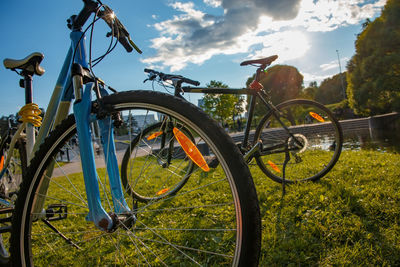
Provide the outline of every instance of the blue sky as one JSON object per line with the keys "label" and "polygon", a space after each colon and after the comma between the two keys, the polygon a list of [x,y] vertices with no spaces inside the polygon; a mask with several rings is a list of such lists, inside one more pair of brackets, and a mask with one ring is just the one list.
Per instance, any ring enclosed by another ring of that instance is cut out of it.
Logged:
{"label": "blue sky", "polygon": [[[132,38],[143,51],[142,55],[133,52],[129,54],[120,46],[95,68],[95,73],[109,84],[120,91],[135,89],[151,89],[151,84],[142,84],[145,77],[143,69],[149,67],[169,73],[177,73],[199,81],[204,85],[211,80],[221,81],[232,87],[243,87],[248,77],[253,74],[254,69],[250,67],[240,67],[239,63],[245,59],[264,57],[276,54],[280,56],[276,63],[295,66],[304,76],[305,87],[314,79],[318,82],[339,72],[336,50],[339,50],[342,69],[354,53],[354,42],[366,18],[373,18],[379,15],[386,1],[382,0],[206,0],[199,1],[169,0],[134,1],[120,0],[103,0],[103,4],[108,4],[127,28]],[[50,0],[31,1],[27,0],[2,0],[3,11],[0,20],[2,36],[0,59],[9,58],[21,59],[33,52],[42,52],[45,56],[42,66],[47,70],[43,76],[34,78],[34,100],[41,107],[46,107],[69,45],[69,31],[66,26],[66,19],[80,10],[83,3],[79,0],[58,1]],[[24,105],[24,90],[18,87],[18,76],[2,66],[0,72],[1,87],[0,116],[14,113]],[[95,27],[94,55],[100,55],[108,46],[108,40],[105,36],[107,28],[101,20]],[[200,95],[186,95],[189,100],[196,103]]]}

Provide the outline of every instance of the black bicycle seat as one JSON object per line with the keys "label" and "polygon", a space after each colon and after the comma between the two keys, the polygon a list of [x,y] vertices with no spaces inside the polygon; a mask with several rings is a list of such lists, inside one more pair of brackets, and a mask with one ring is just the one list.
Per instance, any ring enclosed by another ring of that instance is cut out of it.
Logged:
{"label": "black bicycle seat", "polygon": [[269,65],[279,57],[276,55],[274,55],[272,56],[260,59],[244,61],[241,64],[240,62],[240,66],[242,66],[254,64],[266,65],[267,66]]}

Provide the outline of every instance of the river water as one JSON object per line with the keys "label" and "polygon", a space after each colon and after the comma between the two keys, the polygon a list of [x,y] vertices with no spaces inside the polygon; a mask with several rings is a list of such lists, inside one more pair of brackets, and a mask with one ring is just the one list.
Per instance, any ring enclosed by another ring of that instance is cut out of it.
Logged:
{"label": "river water", "polygon": [[391,152],[400,153],[400,132],[395,131],[391,131],[379,129],[362,129],[355,132],[348,132],[344,134],[344,139],[343,150],[375,150],[385,152]]}

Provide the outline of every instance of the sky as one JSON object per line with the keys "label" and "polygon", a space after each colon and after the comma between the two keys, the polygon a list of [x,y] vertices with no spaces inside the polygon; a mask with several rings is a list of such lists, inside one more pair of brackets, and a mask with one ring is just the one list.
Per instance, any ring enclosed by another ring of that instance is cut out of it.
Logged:
{"label": "sky", "polygon": [[[245,60],[267,57],[275,54],[280,57],[272,64],[284,64],[296,67],[303,76],[305,88],[312,81],[320,82],[324,79],[339,73],[339,61],[343,72],[347,62],[355,53],[354,42],[362,29],[361,25],[367,18],[372,19],[379,16],[387,0],[199,0],[195,1],[177,0],[102,0],[103,4],[109,5],[128,30],[133,40],[142,50],[144,54],[128,53],[120,45],[98,65],[94,69],[95,74],[119,91],[138,89],[152,90],[152,83],[142,83],[146,77],[143,68],[151,68],[167,73],[179,74],[200,82],[203,87],[212,80],[221,81],[233,88],[243,88],[247,79],[256,71],[253,67],[239,67],[239,63]],[[2,0],[2,15],[0,19],[1,40],[0,59],[8,58],[21,59],[33,52],[42,52],[45,57],[41,65],[45,68],[46,72],[42,77],[34,76],[34,102],[41,107],[46,108],[70,43],[66,19],[79,12],[82,7],[82,0],[41,0],[37,1],[21,0]],[[0,78],[2,85],[0,89],[0,116],[14,114],[24,105],[24,90],[18,86],[19,75],[0,66]],[[95,25],[92,50],[94,57],[101,56],[110,44],[106,35],[108,28],[102,20]],[[196,104],[201,95],[197,94],[185,94],[186,99]],[[155,90],[166,91],[156,85]]]}

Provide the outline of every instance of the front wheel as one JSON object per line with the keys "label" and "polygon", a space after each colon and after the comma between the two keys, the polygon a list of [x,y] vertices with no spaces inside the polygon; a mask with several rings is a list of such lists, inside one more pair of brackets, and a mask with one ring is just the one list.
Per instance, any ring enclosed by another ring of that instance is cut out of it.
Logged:
{"label": "front wheel", "polygon": [[[130,220],[118,224],[110,231],[106,232],[95,227],[94,223],[89,221],[87,199],[80,161],[79,149],[73,145],[76,134],[75,118],[71,116],[55,129],[43,143],[31,163],[17,199],[13,221],[11,244],[13,263],[18,266],[73,266],[77,265],[92,266],[161,266],[225,265],[236,266],[257,266],[260,248],[261,226],[256,191],[249,171],[238,149],[226,133],[203,112],[188,102],[169,95],[150,91],[132,91],[102,97],[105,110],[102,121],[115,119],[118,112],[123,116],[115,132],[115,145],[119,168],[124,153],[133,140],[129,129],[144,128],[148,125],[156,124],[166,117],[183,131],[190,131],[197,147],[207,147],[210,155],[214,156],[220,161],[218,167],[207,172],[197,166],[191,173],[189,181],[176,194],[142,203],[125,190],[124,195],[130,209]],[[146,161],[146,154],[132,158],[135,163],[131,173],[138,177],[135,189],[148,195],[160,190],[169,179],[183,176],[180,172],[172,171],[156,161]],[[112,200],[104,160],[95,156],[101,204],[107,212],[123,217],[127,213],[117,214]],[[59,151],[68,151],[70,162],[60,162]],[[171,164],[175,164],[174,160],[184,162],[180,159],[172,159]],[[105,150],[99,149],[100,155]]]}
{"label": "front wheel", "polygon": [[[343,137],[341,126],[330,110],[321,104],[310,100],[297,99],[284,102],[277,106],[277,111],[272,110],[262,119],[255,132],[254,143],[261,139],[262,143],[262,150],[256,158],[257,163],[261,170],[269,177],[275,181],[281,183],[284,177],[287,183],[312,180],[310,181],[316,181],[325,175],[333,168],[339,157],[342,149]],[[288,160],[284,170],[284,165],[285,159]],[[283,127],[280,121],[285,125]]]}

